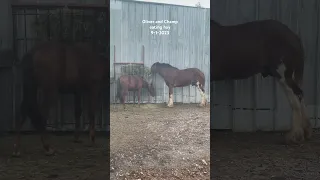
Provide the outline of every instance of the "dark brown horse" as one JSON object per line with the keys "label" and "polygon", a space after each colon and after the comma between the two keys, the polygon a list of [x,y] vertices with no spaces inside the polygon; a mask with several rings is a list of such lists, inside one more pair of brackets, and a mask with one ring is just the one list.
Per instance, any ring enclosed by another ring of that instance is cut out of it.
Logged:
{"label": "dark brown horse", "polygon": [[147,88],[150,95],[153,97],[155,96],[155,89],[152,83],[147,82],[143,77],[135,75],[122,75],[122,76],[118,78],[117,87],[117,98],[119,98],[125,109],[125,104],[126,96],[128,95],[128,91],[137,91],[138,95],[138,104],[140,108],[140,100],[141,92],[142,88]]}
{"label": "dark brown horse", "polygon": [[157,62],[151,66],[151,71],[153,74],[158,73],[164,80],[169,89],[169,101],[167,105],[169,107],[173,107],[173,88],[176,87],[183,87],[191,85],[197,87],[200,93],[202,98],[201,101],[200,106],[205,106],[207,103],[204,87],[205,87],[205,77],[203,72],[196,68],[189,68],[180,70],[177,68],[165,63],[161,63]]}
{"label": "dark brown horse", "polygon": [[265,77],[270,76],[276,78],[283,88],[287,96],[293,111],[293,125],[291,130],[286,137],[287,142],[295,142],[302,141],[306,138],[310,138],[312,130],[310,123],[306,115],[303,97],[302,85],[304,65],[304,50],[300,38],[285,25],[275,20],[267,20],[255,21],[232,26],[223,26],[212,20],[210,26],[211,32],[211,60],[210,64],[211,68],[211,80],[215,81],[231,79],[235,80],[240,79],[245,79],[260,73]]}
{"label": "dark brown horse", "polygon": [[[26,116],[30,118],[33,125],[36,129],[41,132],[41,139],[47,155],[54,155],[54,150],[47,141],[45,137],[46,131],[46,123],[51,109],[57,100],[59,93],[71,93],[75,95],[75,117],[76,123],[75,142],[78,142],[79,135],[78,133],[80,125],[80,117],[82,113],[81,104],[81,97],[84,97],[88,110],[88,115],[90,123],[90,140],[93,145],[95,138],[95,112],[97,108],[103,84],[107,84],[108,62],[102,59],[94,50],[92,45],[86,43],[70,44],[66,44],[55,42],[45,42],[37,45],[24,56],[22,60],[23,74],[23,100],[21,106],[21,120],[17,127],[17,138],[14,147],[13,155],[18,157],[19,153],[20,138],[20,130],[26,119]],[[37,97],[38,91],[42,92],[42,100],[40,103]]]}

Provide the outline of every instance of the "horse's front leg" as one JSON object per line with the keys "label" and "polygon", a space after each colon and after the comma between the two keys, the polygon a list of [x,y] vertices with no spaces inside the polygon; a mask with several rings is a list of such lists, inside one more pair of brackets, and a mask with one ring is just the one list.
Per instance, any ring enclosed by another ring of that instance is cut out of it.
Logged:
{"label": "horse's front leg", "polygon": [[173,107],[173,86],[169,85],[168,88],[169,86],[169,100],[167,106],[169,107]]}
{"label": "horse's front leg", "polygon": [[200,93],[201,97],[201,101],[199,105],[202,107],[202,106],[206,106],[207,100],[206,102],[206,97],[204,91],[203,85],[198,82],[197,81],[196,86]]}

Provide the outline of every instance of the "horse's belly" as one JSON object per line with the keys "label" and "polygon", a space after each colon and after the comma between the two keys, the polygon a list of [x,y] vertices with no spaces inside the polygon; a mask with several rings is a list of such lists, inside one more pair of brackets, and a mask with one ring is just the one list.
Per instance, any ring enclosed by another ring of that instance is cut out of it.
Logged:
{"label": "horse's belly", "polygon": [[181,77],[179,80],[175,80],[173,85],[175,86],[173,87],[183,87],[189,85],[190,85],[192,78],[186,78],[186,80],[181,80]]}
{"label": "horse's belly", "polygon": [[139,89],[135,87],[131,87],[127,89],[130,91],[135,91]]}

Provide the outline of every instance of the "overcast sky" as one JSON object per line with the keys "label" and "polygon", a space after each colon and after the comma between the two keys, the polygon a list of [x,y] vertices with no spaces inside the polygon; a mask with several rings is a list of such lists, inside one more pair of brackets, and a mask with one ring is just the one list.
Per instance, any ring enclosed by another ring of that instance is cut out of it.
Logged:
{"label": "overcast sky", "polygon": [[137,1],[154,2],[170,4],[182,5],[189,6],[195,6],[199,1],[201,5],[201,6],[205,8],[210,8],[210,0],[135,0]]}

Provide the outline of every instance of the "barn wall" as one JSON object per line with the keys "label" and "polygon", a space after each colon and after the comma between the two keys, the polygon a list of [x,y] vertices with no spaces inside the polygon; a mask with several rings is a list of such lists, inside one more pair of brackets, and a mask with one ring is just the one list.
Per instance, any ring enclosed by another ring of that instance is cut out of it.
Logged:
{"label": "barn wall", "polygon": [[[275,19],[284,23],[301,36],[306,54],[304,77],[304,85],[305,99],[310,120],[314,127],[319,127],[319,98],[318,94],[319,88],[319,74],[317,70],[320,68],[319,63],[319,48],[318,44],[319,38],[319,4],[317,0],[310,0],[306,1],[296,0],[215,0],[211,2],[211,18],[219,22],[224,25],[233,25],[256,20],[269,19]],[[260,130],[264,131],[287,130],[291,127],[291,109],[282,90],[276,82],[271,78],[264,79],[259,75],[248,80],[217,82],[212,86],[212,103],[211,129],[232,129],[235,131],[255,131]]]}
{"label": "barn wall", "polygon": [[[111,23],[110,41],[111,49],[110,76],[117,79],[120,75],[119,69],[119,65],[114,66],[114,61],[130,63],[137,62],[144,62],[145,66],[149,67],[156,62],[168,63],[180,69],[195,67],[203,71],[206,77],[206,92],[209,93],[210,71],[209,61],[210,53],[209,23],[210,15],[210,9],[197,8],[172,5],[168,5],[156,3],[135,2],[127,1],[111,1],[111,11],[110,15]],[[142,20],[173,20],[178,21],[178,24],[171,24],[170,35],[150,35],[149,24],[142,24]],[[196,88],[191,87],[177,88],[174,89],[174,101],[185,103],[198,103],[200,100],[200,95]],[[161,77],[156,77],[157,87],[157,95],[154,102],[158,103],[168,102],[168,89]],[[110,98],[111,102],[115,101],[116,86],[112,84]],[[146,101],[147,97],[142,97]]]}

